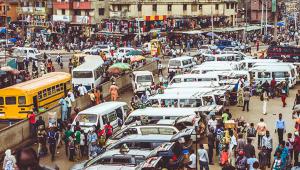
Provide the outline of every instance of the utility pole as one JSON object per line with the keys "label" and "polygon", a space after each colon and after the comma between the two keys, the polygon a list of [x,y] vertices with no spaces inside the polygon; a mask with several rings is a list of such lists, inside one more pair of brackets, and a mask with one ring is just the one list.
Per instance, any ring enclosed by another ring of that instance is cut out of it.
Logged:
{"label": "utility pole", "polygon": [[211,24],[212,24],[211,28],[212,26],[211,30],[212,36],[212,40],[214,40],[214,31],[213,33],[214,27],[214,23],[213,10],[213,6],[214,4],[212,0],[211,3]]}
{"label": "utility pole", "polygon": [[261,8],[261,36],[263,33],[263,28],[264,14],[264,0],[261,0],[262,7]]}
{"label": "utility pole", "polygon": [[4,6],[5,12],[4,10],[5,14],[5,50],[4,54],[5,62],[6,64],[7,49],[7,43],[8,39],[7,41],[8,37],[8,21],[6,20],[8,20],[7,16],[8,6],[8,2],[9,1],[5,0],[5,8]]}
{"label": "utility pole", "polygon": [[276,5],[275,8],[274,23],[274,41],[277,41],[277,36],[278,32],[277,28],[278,16],[278,7],[277,9],[278,5],[278,1],[276,0],[275,5]]}

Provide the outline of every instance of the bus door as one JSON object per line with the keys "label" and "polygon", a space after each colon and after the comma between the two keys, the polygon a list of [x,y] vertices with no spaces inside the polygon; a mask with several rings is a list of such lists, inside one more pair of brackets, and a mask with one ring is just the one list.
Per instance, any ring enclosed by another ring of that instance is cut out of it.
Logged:
{"label": "bus door", "polygon": [[38,110],[38,105],[37,96],[33,96],[33,110],[34,108],[37,112]]}

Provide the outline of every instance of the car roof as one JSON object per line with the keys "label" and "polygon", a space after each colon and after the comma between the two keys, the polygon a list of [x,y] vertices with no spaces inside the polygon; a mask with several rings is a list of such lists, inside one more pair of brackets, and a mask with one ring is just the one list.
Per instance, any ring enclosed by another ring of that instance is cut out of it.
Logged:
{"label": "car roof", "polygon": [[101,57],[100,57],[96,55],[89,55],[85,56],[85,62],[72,70],[72,72],[77,71],[93,71],[93,69],[95,69],[104,64],[104,62]]}
{"label": "car roof", "polygon": [[273,71],[277,72],[286,71],[290,71],[291,69],[290,67],[279,65],[272,65],[272,68],[271,65],[264,65],[262,66],[256,66],[250,69],[250,71]]}
{"label": "car roof", "polygon": [[181,116],[195,114],[195,111],[197,111],[197,108],[162,108],[150,107],[146,107],[148,108],[133,110],[135,111],[131,112],[129,116],[138,116],[142,115],[153,116],[165,116],[163,115],[172,116]]}
{"label": "car roof", "polygon": [[130,151],[125,154],[120,152],[120,149],[113,149],[105,151],[103,154],[102,153],[100,157],[103,158],[101,157],[105,157],[120,155],[121,157],[121,155],[125,157],[129,157],[137,155],[139,155],[147,157],[149,155],[150,151],[144,150],[134,149],[130,149],[128,150]]}
{"label": "car roof", "polygon": [[127,103],[126,102],[122,102],[113,101],[109,102],[105,102],[92,107],[87,109],[80,112],[78,113],[81,114],[89,114],[102,113],[110,109],[115,108],[116,108],[127,105]]}
{"label": "car roof", "polygon": [[[189,73],[187,74],[182,74],[174,76],[173,79],[176,78],[205,78],[210,77],[215,78],[210,75],[204,74],[193,74]],[[218,75],[214,76],[217,77],[217,76]]]}
{"label": "car roof", "polygon": [[136,75],[152,75],[152,72],[145,70],[147,71],[134,71],[133,74]]}
{"label": "car roof", "polygon": [[188,56],[182,56],[180,57],[174,58],[169,60],[169,61],[176,60],[180,60],[180,61],[188,59],[192,59],[194,57]]}
{"label": "car roof", "polygon": [[125,136],[126,137],[120,139],[117,143],[128,142],[157,142],[155,141],[159,142],[170,141],[170,139],[171,139],[173,135],[165,135],[155,134],[143,135],[139,135],[133,134],[135,135],[131,135]]}

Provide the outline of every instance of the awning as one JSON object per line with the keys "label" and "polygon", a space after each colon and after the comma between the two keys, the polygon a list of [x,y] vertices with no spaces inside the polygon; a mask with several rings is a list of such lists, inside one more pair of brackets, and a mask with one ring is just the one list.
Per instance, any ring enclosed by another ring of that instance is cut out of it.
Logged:
{"label": "awning", "polygon": [[166,20],[167,16],[166,18],[166,15],[162,15],[156,16],[157,15],[153,16],[144,16],[144,20],[147,21],[157,21]]}

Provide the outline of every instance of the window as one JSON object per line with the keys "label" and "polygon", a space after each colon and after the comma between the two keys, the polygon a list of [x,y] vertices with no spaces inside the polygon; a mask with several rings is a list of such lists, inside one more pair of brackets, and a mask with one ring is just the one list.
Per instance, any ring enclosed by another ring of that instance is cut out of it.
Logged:
{"label": "window", "polygon": [[234,9],[235,5],[234,3],[231,3],[231,9]]}
{"label": "window", "polygon": [[157,4],[153,4],[152,7],[152,11],[157,11]]}
{"label": "window", "polygon": [[42,92],[40,90],[38,93],[38,99],[42,99],[43,95],[42,97]]}
{"label": "window", "polygon": [[44,98],[47,97],[47,90],[45,90],[47,89],[43,90],[43,96]]}
{"label": "window", "polygon": [[92,71],[74,71],[73,74],[73,78],[93,78],[93,74]]}
{"label": "window", "polygon": [[55,94],[56,93],[55,86],[52,86],[52,94]]}
{"label": "window", "polygon": [[16,97],[7,97],[5,98],[6,104],[7,105],[15,105],[16,103]]}
{"label": "window", "polygon": [[89,11],[87,10],[83,11],[85,12],[85,16],[89,16]]}
{"label": "window", "polygon": [[105,11],[105,9],[103,8],[99,8],[98,10],[98,14],[101,16],[103,16]]}
{"label": "window", "polygon": [[142,11],[142,4],[138,4],[137,8],[138,6],[138,10],[139,12]]}
{"label": "window", "polygon": [[226,9],[229,9],[230,6],[228,2],[226,5]]}
{"label": "window", "polygon": [[131,164],[131,159],[128,157],[113,157],[112,165],[113,164],[122,164],[120,165],[127,164]]}
{"label": "window", "polygon": [[96,80],[101,77],[103,72],[102,67],[100,67],[96,69],[95,74],[95,80]]}
{"label": "window", "polygon": [[202,4],[199,5],[199,10],[202,10]]}
{"label": "window", "polygon": [[117,116],[115,112],[112,112],[108,114],[107,117],[109,122],[112,122],[116,120],[117,118]]}
{"label": "window", "polygon": [[4,98],[2,97],[0,97],[0,105],[4,105]]}
{"label": "window", "polygon": [[65,9],[62,9],[61,13],[63,14],[61,15],[65,15]]}
{"label": "window", "polygon": [[56,91],[59,92],[60,90],[60,86],[58,85],[56,85]]}
{"label": "window", "polygon": [[258,78],[271,78],[271,73],[269,72],[258,72]]}
{"label": "window", "polygon": [[186,11],[187,9],[187,4],[183,4],[183,11]]}
{"label": "window", "polygon": [[219,4],[216,4],[215,6],[215,10],[219,10]]}
{"label": "window", "polygon": [[79,10],[74,10],[74,14],[77,15],[81,15],[81,11]]}
{"label": "window", "polygon": [[60,90],[63,91],[64,89],[64,85],[62,84],[60,84]]}
{"label": "window", "polygon": [[47,88],[47,90],[48,96],[52,94],[51,89],[52,88]]}
{"label": "window", "polygon": [[122,9],[121,5],[118,5],[117,7],[118,11],[121,11]]}
{"label": "window", "polygon": [[167,5],[168,11],[172,11],[172,5],[170,4]]}
{"label": "window", "polygon": [[197,12],[197,5],[192,5],[191,8],[192,6],[191,11],[193,12]]}
{"label": "window", "polygon": [[18,99],[18,104],[22,105],[26,104],[26,100],[25,96],[19,96]]}

